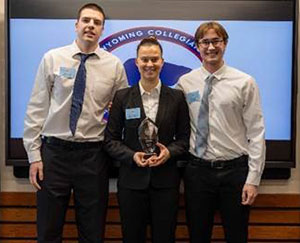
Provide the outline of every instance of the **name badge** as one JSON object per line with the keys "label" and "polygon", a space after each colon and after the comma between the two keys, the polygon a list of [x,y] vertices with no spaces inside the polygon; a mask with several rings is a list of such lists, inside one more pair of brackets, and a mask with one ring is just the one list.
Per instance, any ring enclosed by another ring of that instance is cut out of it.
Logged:
{"label": "name badge", "polygon": [[63,77],[68,79],[72,79],[74,78],[76,73],[76,69],[74,68],[60,67],[59,75]]}
{"label": "name badge", "polygon": [[137,108],[130,108],[125,110],[126,120],[135,119],[139,119],[141,116],[141,112],[139,107]]}
{"label": "name badge", "polygon": [[190,103],[192,103],[196,101],[200,101],[200,95],[199,91],[195,91],[193,92],[189,92],[186,97],[187,98],[187,102]]}

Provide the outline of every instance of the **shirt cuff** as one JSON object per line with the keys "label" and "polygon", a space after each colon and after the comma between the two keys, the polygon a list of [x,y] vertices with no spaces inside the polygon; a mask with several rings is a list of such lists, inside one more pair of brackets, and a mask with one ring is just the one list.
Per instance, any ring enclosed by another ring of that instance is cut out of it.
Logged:
{"label": "shirt cuff", "polygon": [[246,183],[247,184],[258,186],[259,186],[261,179],[262,174],[256,171],[249,171],[248,174],[247,178]]}
{"label": "shirt cuff", "polygon": [[41,156],[40,150],[36,150],[28,152],[28,157],[29,163],[40,161],[42,161]]}

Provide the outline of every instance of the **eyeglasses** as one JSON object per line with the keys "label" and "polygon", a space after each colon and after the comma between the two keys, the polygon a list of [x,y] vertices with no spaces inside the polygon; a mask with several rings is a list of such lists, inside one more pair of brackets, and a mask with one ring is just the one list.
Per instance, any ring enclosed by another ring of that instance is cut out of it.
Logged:
{"label": "eyeglasses", "polygon": [[198,44],[203,48],[208,48],[211,43],[214,47],[218,47],[224,40],[221,38],[215,38],[213,39],[204,39],[199,41]]}

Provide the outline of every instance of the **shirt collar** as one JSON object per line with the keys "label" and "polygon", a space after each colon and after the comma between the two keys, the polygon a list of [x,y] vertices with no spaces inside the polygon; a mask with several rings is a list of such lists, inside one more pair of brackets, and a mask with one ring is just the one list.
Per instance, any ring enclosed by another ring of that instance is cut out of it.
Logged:
{"label": "shirt collar", "polygon": [[[156,93],[159,95],[160,94],[161,86],[161,81],[159,80],[158,84],[154,87],[150,93],[151,94],[155,92]],[[141,95],[142,97],[145,93],[149,94],[149,92],[145,91],[140,82],[139,83],[139,87]]]}
{"label": "shirt collar", "polygon": [[219,82],[222,79],[225,74],[225,71],[227,66],[224,61],[224,63],[218,70],[213,73],[211,73],[204,68],[204,66],[201,66],[201,70],[204,75],[204,79],[206,79],[208,76],[213,75]]}
{"label": "shirt collar", "polygon": [[[74,57],[83,52],[79,49],[79,48],[76,42],[76,41],[75,39],[71,45],[72,49],[71,47],[71,53],[72,57]],[[100,58],[102,54],[102,50],[100,49],[99,44],[96,49],[95,48],[94,52],[90,53],[92,54],[92,53],[99,58]]]}

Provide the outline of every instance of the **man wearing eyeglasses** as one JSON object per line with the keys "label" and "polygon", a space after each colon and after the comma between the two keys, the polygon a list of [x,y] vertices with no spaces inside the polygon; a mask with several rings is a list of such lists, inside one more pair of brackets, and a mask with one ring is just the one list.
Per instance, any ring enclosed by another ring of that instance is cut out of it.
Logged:
{"label": "man wearing eyeglasses", "polygon": [[184,175],[187,218],[190,236],[190,242],[205,243],[211,242],[211,239],[215,210],[219,208],[224,229],[226,241],[232,243],[242,243],[247,242],[248,230],[248,224],[250,205],[254,202],[264,166],[265,156],[264,123],[257,84],[251,76],[225,64],[223,58],[228,42],[228,35],[223,26],[216,22],[207,22],[200,25],[195,34],[195,41],[202,60],[202,66],[181,77],[178,84],[178,88],[184,91],[189,107],[191,121],[190,154],[189,162]]}

